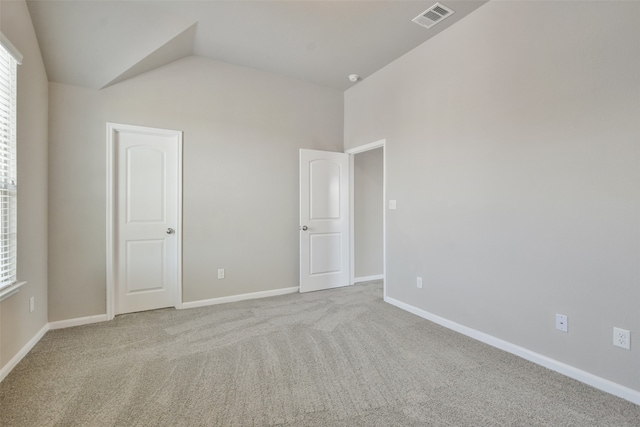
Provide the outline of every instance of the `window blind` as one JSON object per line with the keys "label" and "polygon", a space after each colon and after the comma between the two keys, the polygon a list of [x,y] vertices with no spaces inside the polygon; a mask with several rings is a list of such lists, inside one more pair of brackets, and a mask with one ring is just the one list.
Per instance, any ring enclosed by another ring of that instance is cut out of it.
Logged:
{"label": "window blind", "polygon": [[5,48],[4,43],[0,43],[0,289],[10,285],[16,281],[17,211],[16,129],[17,89],[17,62],[15,57]]}

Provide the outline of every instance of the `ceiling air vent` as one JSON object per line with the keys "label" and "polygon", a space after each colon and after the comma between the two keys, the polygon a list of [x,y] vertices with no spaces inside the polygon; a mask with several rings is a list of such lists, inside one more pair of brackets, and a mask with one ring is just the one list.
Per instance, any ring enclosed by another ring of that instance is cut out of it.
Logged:
{"label": "ceiling air vent", "polygon": [[424,27],[429,28],[446,18],[454,13],[454,11],[443,5],[438,2],[431,7],[427,10],[416,17],[412,21]]}

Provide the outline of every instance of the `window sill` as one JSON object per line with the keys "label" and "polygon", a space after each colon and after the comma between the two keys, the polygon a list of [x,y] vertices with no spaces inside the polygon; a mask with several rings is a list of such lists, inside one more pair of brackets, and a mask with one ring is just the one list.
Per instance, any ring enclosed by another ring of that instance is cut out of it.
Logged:
{"label": "window sill", "polygon": [[21,287],[27,283],[28,282],[17,282],[0,290],[0,302],[4,300],[17,293]]}

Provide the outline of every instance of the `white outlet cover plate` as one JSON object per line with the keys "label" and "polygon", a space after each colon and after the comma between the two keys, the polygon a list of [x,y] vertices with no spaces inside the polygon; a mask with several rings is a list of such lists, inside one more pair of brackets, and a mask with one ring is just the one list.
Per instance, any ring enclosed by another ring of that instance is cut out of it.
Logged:
{"label": "white outlet cover plate", "polygon": [[563,332],[568,332],[568,317],[565,315],[560,314],[556,314],[556,329]]}
{"label": "white outlet cover plate", "polygon": [[615,327],[614,326],[613,341],[613,345],[625,349],[630,350],[630,331]]}

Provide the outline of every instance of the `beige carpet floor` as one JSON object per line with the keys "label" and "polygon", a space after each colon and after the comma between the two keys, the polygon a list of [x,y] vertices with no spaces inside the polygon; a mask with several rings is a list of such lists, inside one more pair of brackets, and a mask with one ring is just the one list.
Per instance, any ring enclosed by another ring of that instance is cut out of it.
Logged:
{"label": "beige carpet floor", "polygon": [[448,330],[382,302],[382,285],[374,283],[302,295],[297,294],[181,311],[170,309],[118,316],[115,321],[50,331],[0,385],[0,423],[1,427],[26,426],[483,426],[640,426],[640,407]]}

